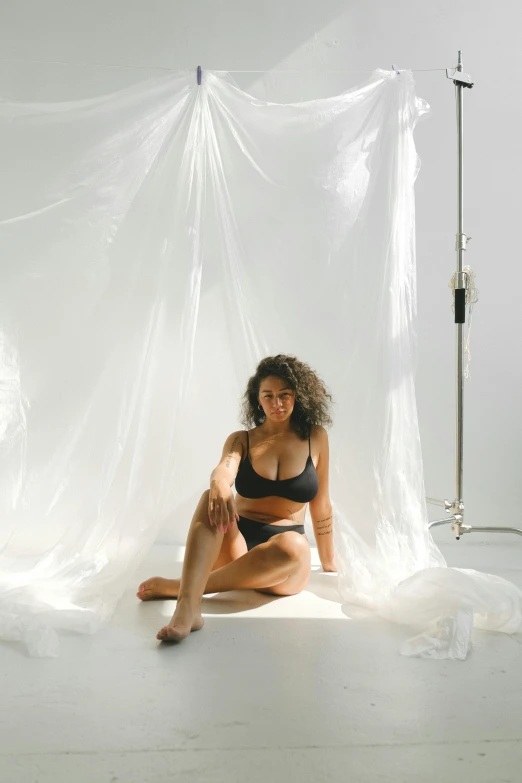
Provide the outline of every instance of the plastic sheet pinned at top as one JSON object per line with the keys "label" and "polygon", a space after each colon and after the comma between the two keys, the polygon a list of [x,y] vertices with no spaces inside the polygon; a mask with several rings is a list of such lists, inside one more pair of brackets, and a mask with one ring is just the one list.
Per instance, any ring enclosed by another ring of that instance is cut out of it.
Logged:
{"label": "plastic sheet pinned at top", "polygon": [[[416,96],[411,72],[377,71],[364,83],[337,96],[292,104],[261,101],[237,89],[225,76],[206,71],[200,87],[192,74],[170,74],[100,98],[61,103],[0,103],[0,243],[0,636],[24,640],[32,655],[55,654],[59,628],[91,632],[110,616],[132,573],[166,523],[184,543],[189,521],[228,434],[238,428],[239,400],[258,360],[267,354],[292,353],[316,369],[335,396],[330,485],[335,512],[334,531],[341,595],[397,622],[434,627],[443,634],[435,653],[461,657],[466,646],[451,619],[472,611],[475,626],[511,632],[520,626],[520,590],[502,580],[479,574],[460,581],[457,600],[450,570],[429,535],[414,387],[416,320],[414,183],[420,168],[412,133],[427,105]],[[429,585],[430,598],[407,588]]]}

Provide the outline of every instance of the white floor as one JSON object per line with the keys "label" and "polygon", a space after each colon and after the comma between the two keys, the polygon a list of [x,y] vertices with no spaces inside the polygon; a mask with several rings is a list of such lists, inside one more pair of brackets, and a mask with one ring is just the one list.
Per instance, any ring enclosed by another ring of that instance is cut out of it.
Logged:
{"label": "white floor", "polygon": [[[476,632],[473,651],[466,662],[407,659],[397,653],[404,631],[379,621],[353,621],[344,616],[335,588],[335,576],[314,571],[308,589],[298,597],[274,598],[246,591],[209,597],[204,600],[205,628],[178,646],[159,646],[154,633],[173,612],[174,601],[140,604],[134,596],[135,586],[145,576],[179,574],[180,564],[171,565],[176,551],[157,547],[131,583],[110,625],[93,637],[70,635],[63,640],[59,659],[29,659],[17,645],[0,645],[0,782],[5,783],[163,783],[323,781],[417,783],[468,781],[475,783],[518,783],[522,778],[522,638]],[[435,531],[450,564],[502,574],[522,586],[522,538],[494,536],[453,542],[449,527]]]}

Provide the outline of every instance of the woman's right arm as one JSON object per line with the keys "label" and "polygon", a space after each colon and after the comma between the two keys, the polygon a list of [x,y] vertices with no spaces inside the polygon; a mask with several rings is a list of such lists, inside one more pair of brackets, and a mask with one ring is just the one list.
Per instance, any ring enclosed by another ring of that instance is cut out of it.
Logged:
{"label": "woman's right arm", "polygon": [[210,522],[218,527],[222,525],[226,529],[228,525],[234,524],[238,518],[233,495],[231,488],[234,483],[242,456],[243,449],[242,444],[242,433],[238,431],[231,434],[225,442],[221,459],[219,463],[210,476],[209,515]]}

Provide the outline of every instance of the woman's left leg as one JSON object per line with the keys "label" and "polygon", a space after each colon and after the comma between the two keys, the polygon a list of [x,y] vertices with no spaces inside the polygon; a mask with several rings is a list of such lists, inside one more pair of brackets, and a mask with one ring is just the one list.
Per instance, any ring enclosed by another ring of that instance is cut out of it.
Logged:
{"label": "woman's left leg", "polygon": [[311,559],[309,544],[305,536],[292,530],[272,536],[267,542],[258,545],[234,561],[212,572],[208,579],[204,594],[241,589],[255,589],[277,595],[292,595],[304,589],[310,577]]}

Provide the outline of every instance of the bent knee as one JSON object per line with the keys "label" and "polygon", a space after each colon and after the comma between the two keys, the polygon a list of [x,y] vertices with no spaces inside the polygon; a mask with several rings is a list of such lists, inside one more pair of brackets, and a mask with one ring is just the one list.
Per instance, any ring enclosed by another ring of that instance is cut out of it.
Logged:
{"label": "bent knee", "polygon": [[209,502],[210,490],[206,490],[201,496],[200,500],[193,519],[193,523],[206,525],[207,526],[211,526],[208,511]]}
{"label": "bent knee", "polygon": [[287,557],[293,560],[300,560],[307,555],[309,556],[310,550],[306,536],[295,531],[288,531],[277,535],[272,538],[273,545],[282,553]]}

